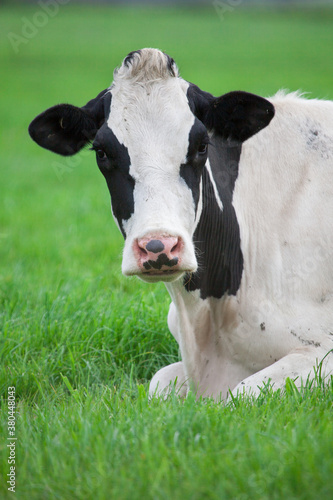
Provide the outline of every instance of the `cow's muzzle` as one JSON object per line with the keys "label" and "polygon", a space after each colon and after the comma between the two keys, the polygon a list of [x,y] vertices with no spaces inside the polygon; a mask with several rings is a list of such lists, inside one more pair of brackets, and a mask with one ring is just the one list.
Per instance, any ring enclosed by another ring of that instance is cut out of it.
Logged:
{"label": "cow's muzzle", "polygon": [[164,235],[149,235],[134,241],[133,249],[137,262],[138,267],[142,275],[159,277],[163,279],[163,276],[171,276],[181,271],[182,253],[184,245],[183,240],[179,237]]}

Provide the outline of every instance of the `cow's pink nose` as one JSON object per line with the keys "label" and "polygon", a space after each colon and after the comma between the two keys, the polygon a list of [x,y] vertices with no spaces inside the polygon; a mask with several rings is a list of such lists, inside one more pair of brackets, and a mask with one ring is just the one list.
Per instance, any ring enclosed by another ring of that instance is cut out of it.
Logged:
{"label": "cow's pink nose", "polygon": [[182,247],[182,243],[181,238],[169,236],[157,236],[153,237],[145,237],[137,240],[136,249],[136,253],[138,257],[138,266],[144,270],[152,272],[157,271],[165,271],[170,270],[179,264],[180,255]]}

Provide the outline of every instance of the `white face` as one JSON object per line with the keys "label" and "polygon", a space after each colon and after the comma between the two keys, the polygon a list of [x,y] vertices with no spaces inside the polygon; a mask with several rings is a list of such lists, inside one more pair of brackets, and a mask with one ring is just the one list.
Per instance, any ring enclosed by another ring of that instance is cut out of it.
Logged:
{"label": "white face", "polygon": [[[242,143],[268,125],[274,114],[274,107],[265,99],[243,92],[233,92],[217,98],[180,78],[174,61],[160,50],[147,48],[129,54],[114,74],[114,81],[110,88],[103,91],[81,108],[67,104],[56,105],[37,116],[29,126],[29,134],[39,145],[61,155],[68,156],[75,154],[94,138],[92,149],[96,150],[97,163],[106,180],[111,196],[113,215],[125,239],[122,271],[127,275],[137,275],[148,281],[172,281],[187,273],[194,273],[197,269],[194,243],[199,257],[206,256],[206,267],[213,259],[209,253],[210,241],[206,241],[207,219],[218,220],[212,214],[215,206],[219,213],[224,209],[221,199],[230,200],[235,179],[231,180],[226,187],[215,182],[212,166],[223,163],[226,167],[218,167],[217,177],[221,178],[229,168],[227,163],[238,163]],[[202,265],[193,280],[188,280],[185,285],[192,290],[197,289],[203,267]],[[233,207],[229,207],[228,225],[232,216],[234,224],[238,227]],[[209,140],[205,123],[211,134],[210,166],[207,153]],[[229,146],[225,148],[216,137],[226,140]],[[220,293],[212,286],[211,295]],[[204,203],[202,193],[204,180]],[[193,243],[194,232],[197,240]],[[222,220],[218,219],[222,229]]]}
{"label": "white face", "polygon": [[201,172],[207,158],[207,147],[208,137],[205,127],[198,121],[190,110],[186,95],[188,83],[179,78],[171,77],[165,80],[145,85],[124,82],[111,88],[112,100],[108,121],[97,134],[94,143],[95,150],[99,148],[103,152],[97,154],[98,164],[107,181],[111,195],[113,215],[125,238],[122,268],[124,275],[137,275],[146,281],[174,281],[186,272],[196,272],[197,264],[192,237],[201,213]]}

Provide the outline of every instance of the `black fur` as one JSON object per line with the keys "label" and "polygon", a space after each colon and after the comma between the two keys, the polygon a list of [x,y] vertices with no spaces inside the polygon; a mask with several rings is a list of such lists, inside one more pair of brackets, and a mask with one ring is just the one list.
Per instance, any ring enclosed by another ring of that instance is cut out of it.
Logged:
{"label": "black fur", "polygon": [[235,295],[239,289],[243,268],[243,256],[241,251],[240,232],[236,214],[232,204],[233,192],[238,173],[238,168],[241,151],[242,143],[268,125],[274,115],[274,106],[265,99],[245,92],[234,92],[215,98],[210,94],[201,90],[197,86],[190,84],[187,95],[190,108],[195,115],[211,133],[211,143],[209,147],[209,159],[213,178],[221,201],[223,205],[223,212],[218,206],[209,174],[206,167],[203,171],[203,209],[201,217],[193,237],[199,266],[197,272],[192,275],[186,275],[184,279],[184,286],[189,291],[200,289],[200,296],[204,299],[210,296],[220,298],[226,293]]}
{"label": "black fur", "polygon": [[[172,58],[167,54],[163,52],[167,59],[167,67],[171,76],[176,76],[174,69],[175,60]],[[135,54],[141,54],[141,50],[135,50],[137,51],[132,51],[128,54],[124,60],[124,64],[127,68],[132,62],[133,58]]]}
{"label": "black fur", "polygon": [[105,123],[98,132],[95,138],[93,148],[97,151],[103,151],[106,155],[102,159],[96,154],[97,163],[106,180],[110,194],[113,214],[117,219],[120,228],[124,237],[126,237],[123,222],[129,219],[134,212],[134,192],[135,182],[129,173],[130,165],[130,159],[127,148],[122,144],[120,144],[118,140],[110,128]]}
{"label": "black fur", "polygon": [[[199,270],[193,275],[185,277],[184,286],[189,291],[200,289],[201,297],[221,297],[224,293],[235,294],[239,288],[243,267],[243,258],[240,245],[240,236],[237,218],[232,203],[233,192],[237,174],[242,142],[266,127],[274,116],[274,106],[266,100],[249,93],[237,91],[215,98],[210,94],[201,90],[196,86],[190,83],[187,94],[190,108],[197,118],[189,136],[189,144],[186,163],[180,166],[180,175],[192,191],[194,205],[197,210],[200,192],[199,186],[202,177],[203,189],[203,209],[200,220],[194,234],[194,243],[196,247]],[[134,212],[134,193],[135,181],[129,174],[130,160],[127,148],[121,144],[105,123],[110,111],[111,95],[107,88],[81,108],[66,104],[54,106],[35,118],[29,126],[29,134],[40,146],[62,155],[73,155],[95,138],[93,147],[97,152],[97,160],[99,167],[105,178],[110,192],[113,212],[125,237],[124,223]],[[202,146],[203,142],[208,142],[207,129],[211,136],[208,154],[212,173],[223,207],[223,212],[218,206],[209,173],[205,167],[206,155]],[[173,59],[166,55],[169,72],[175,77]],[[134,54],[141,51],[130,52],[123,63],[128,66],[131,62]],[[161,258],[155,266],[169,265]]]}
{"label": "black fur", "polygon": [[274,115],[274,107],[270,102],[263,98],[252,94],[240,91],[235,91],[224,95],[211,101],[207,110],[204,120],[208,129],[213,131],[224,139],[232,141],[243,142],[260,131],[268,125]]}
{"label": "black fur", "polygon": [[269,124],[275,113],[274,106],[267,100],[259,96],[249,93],[241,91],[237,91],[231,92],[216,98],[192,84],[190,84],[187,93],[190,108],[197,118],[202,121],[209,131],[213,131],[218,135],[225,139],[232,141],[243,142],[264,128]]}
{"label": "black fur", "polygon": [[134,56],[134,54],[141,54],[141,50],[137,50],[135,51],[131,51],[125,58],[123,63],[127,68],[131,64]]}
{"label": "black fur", "polygon": [[198,271],[191,275],[186,275],[184,279],[184,286],[189,291],[200,289],[200,295],[203,299],[210,297],[220,298],[226,293],[235,295],[240,285],[243,267],[243,258],[240,246],[240,237],[239,228],[235,211],[232,205],[232,198],[234,185],[238,172],[238,165],[241,149],[241,144],[237,147],[231,147],[219,138],[213,136],[209,148],[209,154],[211,169],[218,191],[219,196],[223,204],[223,212],[218,206],[209,174],[206,167],[203,172],[203,209],[201,217],[193,237],[198,263]]}
{"label": "black fur", "polygon": [[194,125],[193,125],[189,134],[189,143],[186,161],[186,163],[181,165],[180,170],[180,175],[184,180],[189,188],[191,189],[195,208],[196,212],[200,195],[200,181],[204,165],[207,158],[207,154],[200,154],[199,151],[201,145],[208,145],[209,140],[206,129],[200,121],[196,118]]}
{"label": "black fur", "polygon": [[111,96],[106,89],[99,94],[96,98],[89,101],[85,106],[81,108],[68,104],[60,104],[48,109],[36,117],[29,126],[29,133],[31,137],[35,142],[42,147],[64,156],[70,156],[75,154],[79,151],[89,142],[93,140],[98,130],[104,122],[106,114],[110,108]]}
{"label": "black fur", "polygon": [[174,66],[175,62],[173,58],[172,58],[168,55],[164,53],[167,58],[167,65],[170,75],[175,77],[176,75],[174,70]]}
{"label": "black fur", "polygon": [[206,115],[209,108],[210,103],[215,99],[210,93],[203,91],[198,87],[191,82],[187,91],[187,97],[189,104],[190,108],[193,113],[202,123],[206,125],[205,120]]}

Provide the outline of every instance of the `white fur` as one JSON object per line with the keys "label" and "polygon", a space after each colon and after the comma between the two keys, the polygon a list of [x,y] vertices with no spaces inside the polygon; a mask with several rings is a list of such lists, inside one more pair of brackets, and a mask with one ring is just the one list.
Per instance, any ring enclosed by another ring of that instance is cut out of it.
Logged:
{"label": "white fur", "polygon": [[[189,84],[171,74],[166,66],[167,58],[162,52],[151,49],[143,49],[141,56],[135,54],[133,64],[128,67],[124,65],[116,72],[112,88],[112,102],[108,125],[121,143],[125,145],[128,150],[131,161],[130,174],[135,180],[134,200],[135,204],[135,214],[123,224],[126,234],[122,270],[125,275],[137,274],[137,262],[132,250],[135,239],[149,235],[164,235],[181,237],[184,243],[184,251],[181,264],[183,269],[195,271],[197,266],[192,240],[196,217],[194,204],[191,191],[179,174],[179,166],[186,161],[189,133],[194,122],[194,117],[188,106],[186,91]],[[177,74],[175,64],[172,71]]]}
{"label": "white fur", "polygon": [[[201,299],[198,291],[187,293],[180,280],[166,284],[172,299],[168,321],[170,329],[180,346],[182,362],[164,368],[155,375],[150,386],[150,394],[167,394],[176,380],[176,388],[183,396],[191,386],[200,395],[226,398],[230,390],[258,393],[258,386],[270,379],[275,388],[282,387],[287,376],[297,380],[298,385],[309,376],[314,376],[313,368],[333,346],[333,102],[302,99],[298,94],[286,95],[281,91],[271,99],[277,113],[268,126],[243,144],[233,202],[239,224],[244,267],[240,288],[235,296]],[[186,97],[187,83],[181,79],[175,66],[172,75],[167,67],[166,56],[159,51],[146,49],[134,57],[132,65],[122,67],[116,72],[112,90],[112,105],[108,124],[120,142],[128,148],[131,161],[130,173],[135,180],[135,213],[125,224],[126,239],[123,257],[123,274],[136,274],[137,266],[132,249],[134,240],[149,234],[162,234],[182,237],[185,244],[183,267],[194,271],[197,267],[192,238],[197,221],[191,192],[179,174],[179,167],[186,157],[189,133],[194,122]],[[326,357],[322,372],[327,376],[333,369],[333,354]],[[202,199],[199,204],[199,215],[202,207]],[[218,205],[223,209],[223,199]]]}
{"label": "white fur", "polygon": [[222,213],[223,209],[223,203],[219,196],[218,191],[215,180],[212,173],[210,163],[208,158],[206,164],[206,169],[209,175],[210,180],[213,188],[215,198],[218,206]]}
{"label": "white fur", "polygon": [[[187,384],[200,395],[227,398],[229,391],[259,394],[259,387],[270,381],[275,389],[283,387],[287,377],[295,379],[298,386],[315,376],[315,368],[333,347],[333,103],[313,100],[309,101],[294,95],[279,95],[271,100],[276,110],[276,115],[269,126],[247,141],[243,146],[233,201],[240,229],[244,266],[241,286],[236,296],[225,296],[221,299],[200,299],[199,292],[188,294],[178,282],[167,286],[173,301],[169,316],[169,325],[179,343],[183,362],[183,379],[179,373],[177,378],[187,380]],[[333,373],[333,354],[329,354],[323,362],[322,373],[325,378]],[[161,381],[162,394],[166,393],[166,379]],[[154,378],[153,394],[157,384],[158,373]]]}

